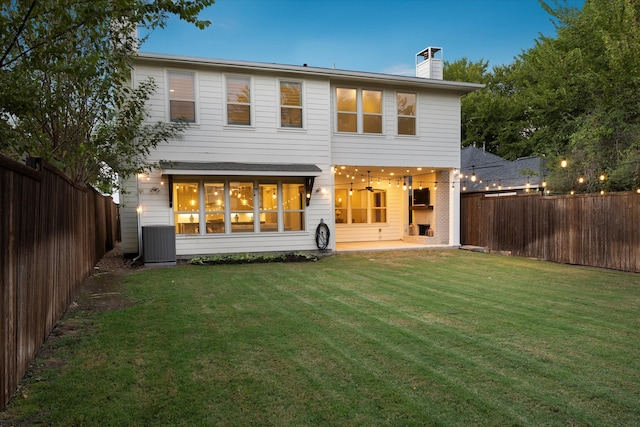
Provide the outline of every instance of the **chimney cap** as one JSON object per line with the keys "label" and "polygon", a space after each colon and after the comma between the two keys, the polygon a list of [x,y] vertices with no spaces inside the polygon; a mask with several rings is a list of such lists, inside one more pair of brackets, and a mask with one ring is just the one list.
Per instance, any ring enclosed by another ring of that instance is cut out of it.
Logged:
{"label": "chimney cap", "polygon": [[442,51],[442,47],[436,47],[430,46],[417,53],[416,56],[421,56],[426,60],[430,59],[434,57],[436,53]]}

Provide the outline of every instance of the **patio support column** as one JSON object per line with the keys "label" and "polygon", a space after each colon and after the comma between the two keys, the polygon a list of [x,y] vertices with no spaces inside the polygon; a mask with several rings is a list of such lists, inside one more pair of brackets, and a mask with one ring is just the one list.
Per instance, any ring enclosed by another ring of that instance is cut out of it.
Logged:
{"label": "patio support column", "polygon": [[449,212],[449,244],[452,246],[460,246],[460,184],[457,179],[458,177],[454,168],[449,171],[449,180],[448,178],[450,195],[449,200],[450,207]]}

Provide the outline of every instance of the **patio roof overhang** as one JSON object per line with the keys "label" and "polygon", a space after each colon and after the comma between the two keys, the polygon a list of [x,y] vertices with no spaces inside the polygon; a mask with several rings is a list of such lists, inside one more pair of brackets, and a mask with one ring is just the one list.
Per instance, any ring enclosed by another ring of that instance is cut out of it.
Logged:
{"label": "patio roof overhang", "polygon": [[311,164],[291,164],[257,163],[217,162],[160,162],[161,170],[163,175],[200,175],[223,176],[244,176],[248,175],[257,176],[267,176],[314,177],[322,175],[322,171],[317,165]]}

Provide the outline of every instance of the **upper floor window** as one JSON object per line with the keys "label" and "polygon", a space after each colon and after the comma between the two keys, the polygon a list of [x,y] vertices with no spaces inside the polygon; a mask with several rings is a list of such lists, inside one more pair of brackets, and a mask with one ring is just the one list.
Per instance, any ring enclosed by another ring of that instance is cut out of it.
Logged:
{"label": "upper floor window", "polygon": [[168,71],[169,91],[169,119],[173,122],[182,120],[192,123],[196,123],[195,90],[195,73],[188,72]]}
{"label": "upper floor window", "polygon": [[227,76],[226,81],[227,125],[242,125],[251,126],[251,92],[250,85],[251,81],[249,77]]}
{"label": "upper floor window", "polygon": [[349,88],[336,88],[337,132],[344,132],[381,134],[383,121],[382,112],[382,91],[372,90],[364,90]]}
{"label": "upper floor window", "polygon": [[337,128],[338,132],[357,132],[357,89],[337,88],[336,93],[337,117]]}
{"label": "upper floor window", "polygon": [[302,128],[303,124],[302,115],[303,111],[302,102],[302,83],[298,82],[280,81],[280,123],[281,127],[296,128]]}
{"label": "upper floor window", "polygon": [[416,135],[416,93],[405,93],[397,92],[397,105],[398,135]]}
{"label": "upper floor window", "polygon": [[382,133],[382,91],[364,90],[362,92],[363,114],[363,133]]}

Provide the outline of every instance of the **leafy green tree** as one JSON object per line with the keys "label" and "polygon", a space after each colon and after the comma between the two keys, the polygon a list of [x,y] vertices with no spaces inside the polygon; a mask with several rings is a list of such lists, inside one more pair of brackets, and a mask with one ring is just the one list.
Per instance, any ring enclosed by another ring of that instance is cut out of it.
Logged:
{"label": "leafy green tree", "polygon": [[579,192],[591,192],[601,190],[629,190],[639,185],[637,155],[640,147],[640,80],[640,3],[634,0],[587,0],[581,11],[565,8],[553,9],[545,4],[546,10],[562,23],[556,39],[544,39],[525,55],[523,73],[537,84],[528,93],[537,94],[536,119],[539,130],[534,135],[532,142],[539,152],[544,153],[557,165],[560,157],[571,159],[566,173],[556,166],[552,179],[563,189],[571,188]]}
{"label": "leafy green tree", "polygon": [[[555,191],[592,192],[602,190],[628,190],[640,187],[640,46],[640,3],[636,0],[586,0],[581,10],[555,0],[553,5],[540,1],[556,26],[557,37],[540,36],[533,47],[517,57],[511,65],[494,68],[491,73],[483,73],[481,82],[487,87],[463,99],[463,145],[485,142],[488,151],[509,159],[530,155],[547,157],[547,166],[551,171],[548,184]],[[445,67],[445,76],[462,77],[472,82],[477,73],[474,65],[463,61],[448,74]],[[567,168],[560,167],[560,158],[570,159]],[[459,69],[467,67],[466,74]]]}
{"label": "leafy green tree", "polygon": [[15,158],[30,156],[43,157],[59,167],[77,183],[111,185],[116,175],[126,176],[153,166],[145,161],[146,154],[159,143],[178,136],[186,125],[182,123],[163,123],[145,124],[145,103],[156,87],[150,79],[132,90],[130,82],[131,61],[140,43],[137,37],[138,28],[152,29],[165,26],[169,16],[175,15],[201,29],[210,24],[197,18],[203,8],[213,4],[213,0],[30,0],[1,2],[0,14],[0,152]]}
{"label": "leafy green tree", "polygon": [[490,152],[512,160],[519,157],[530,155],[531,151],[527,144],[527,127],[523,124],[525,120],[526,105],[516,96],[516,87],[511,77],[514,65],[495,67],[491,73],[487,70],[488,62],[484,60],[476,62],[470,62],[466,57],[450,63],[445,61],[443,77],[447,80],[472,82],[485,84],[484,88],[466,95],[462,100],[461,106],[462,114],[462,146],[474,145],[483,147]]}

